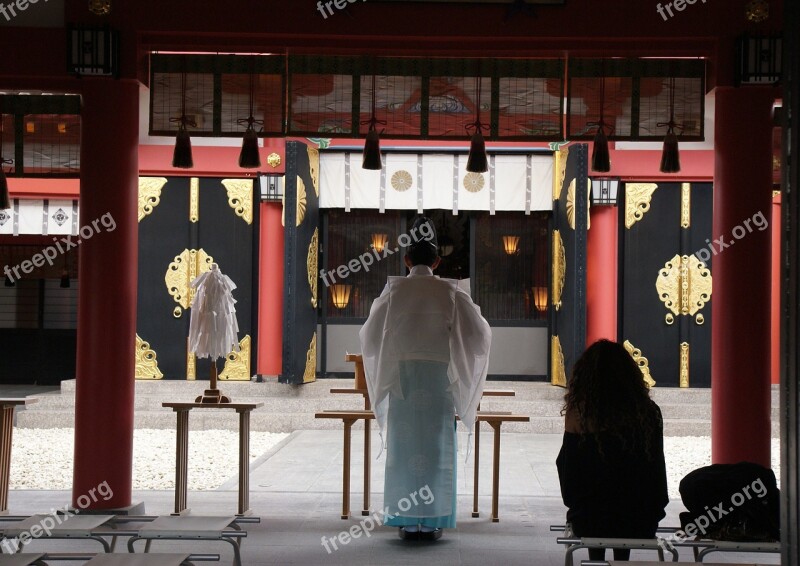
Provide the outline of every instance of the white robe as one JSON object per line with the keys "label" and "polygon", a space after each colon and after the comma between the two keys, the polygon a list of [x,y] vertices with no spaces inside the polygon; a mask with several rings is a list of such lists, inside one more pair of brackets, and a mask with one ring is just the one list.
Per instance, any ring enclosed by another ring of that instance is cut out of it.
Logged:
{"label": "white robe", "polygon": [[404,398],[400,387],[399,362],[406,360],[422,360],[448,363],[447,375],[456,413],[469,432],[473,431],[478,406],[486,379],[492,330],[467,292],[460,288],[457,280],[436,278],[429,266],[414,266],[408,277],[390,277],[381,295],[373,302],[369,316],[359,333],[366,379],[371,402],[383,439],[386,429],[390,395]]}

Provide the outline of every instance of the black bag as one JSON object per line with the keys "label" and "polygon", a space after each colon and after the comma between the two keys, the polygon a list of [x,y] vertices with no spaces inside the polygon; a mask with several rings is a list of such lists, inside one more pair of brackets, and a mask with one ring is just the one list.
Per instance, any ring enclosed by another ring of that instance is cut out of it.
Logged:
{"label": "black bag", "polygon": [[694,523],[700,537],[716,540],[762,542],[780,540],[780,495],[773,470],[748,461],[735,464],[715,464],[692,471],[681,480],[679,487],[682,500],[688,511],[680,514],[681,526],[684,531],[690,523]]}

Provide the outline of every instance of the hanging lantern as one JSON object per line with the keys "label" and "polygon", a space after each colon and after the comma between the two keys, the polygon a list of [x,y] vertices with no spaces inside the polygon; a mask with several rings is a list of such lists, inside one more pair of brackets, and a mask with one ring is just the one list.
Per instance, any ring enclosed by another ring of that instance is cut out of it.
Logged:
{"label": "hanging lantern", "polygon": [[332,300],[335,307],[342,310],[348,306],[352,287],[352,285],[346,284],[335,284],[330,287]]}
{"label": "hanging lantern", "polygon": [[518,247],[520,236],[506,235],[502,237],[504,250],[507,255],[514,255],[518,253]]}
{"label": "hanging lantern", "polygon": [[535,308],[539,312],[546,312],[548,305],[548,288],[545,286],[536,286],[532,288]]}
{"label": "hanging lantern", "polygon": [[384,251],[388,242],[388,235],[384,233],[373,233],[371,237],[372,245],[376,252],[381,253]]}

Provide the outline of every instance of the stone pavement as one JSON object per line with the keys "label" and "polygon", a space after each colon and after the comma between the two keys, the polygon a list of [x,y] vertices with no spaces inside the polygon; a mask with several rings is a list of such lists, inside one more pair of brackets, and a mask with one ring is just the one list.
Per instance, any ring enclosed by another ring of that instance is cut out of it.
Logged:
{"label": "stone pavement", "polygon": [[[332,564],[365,565],[513,565],[556,566],[564,564],[564,550],[554,542],[558,534],[549,532],[549,525],[564,523],[565,509],[561,500],[555,461],[562,438],[557,434],[504,433],[501,446],[500,523],[491,523],[490,512],[492,439],[489,433],[482,434],[480,477],[480,518],[471,518],[473,477],[472,459],[465,463],[466,434],[459,433],[458,506],[458,526],[433,543],[400,541],[394,528],[378,527],[367,534],[361,527],[362,479],[362,431],[353,431],[351,518],[341,520],[342,431],[330,430],[307,430],[295,432],[251,465],[251,508],[261,519],[260,525],[247,525],[248,536],[242,546],[244,564],[250,566],[295,564],[300,565]],[[214,492],[189,492],[188,503],[194,514],[234,514],[236,507],[235,476]],[[15,490],[10,493],[10,513],[17,514],[44,512],[69,502],[68,492]],[[172,491],[143,491],[134,493],[134,500],[143,501],[147,514],[167,514],[173,509]],[[382,510],[384,454],[378,460],[379,438],[373,434],[372,513]],[[226,564],[232,553],[223,544],[209,543],[195,544],[155,543],[153,549],[221,553]],[[779,555],[716,555],[712,562],[779,564]],[[65,548],[76,551],[97,549],[89,543],[36,542],[29,549]],[[350,528],[362,535],[327,551],[321,539],[331,540]],[[678,500],[671,501],[662,525],[677,525],[682,503]],[[633,559],[656,560],[655,552],[633,552]],[[690,561],[690,552],[682,551],[680,561]],[[575,562],[587,558],[585,551],[578,551]]]}

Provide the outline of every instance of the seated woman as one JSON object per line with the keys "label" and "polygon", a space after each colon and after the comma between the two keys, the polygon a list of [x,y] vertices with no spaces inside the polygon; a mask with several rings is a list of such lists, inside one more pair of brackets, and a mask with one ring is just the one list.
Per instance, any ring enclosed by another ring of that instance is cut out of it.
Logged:
{"label": "seated woman", "polygon": [[[606,340],[600,340],[589,347],[575,364],[562,412],[565,416],[565,430],[562,447],[556,461],[564,504],[568,507],[567,519],[577,537],[654,538],[659,521],[665,516],[664,508],[669,502],[663,448],[663,424],[660,409],[650,398],[640,370],[629,354],[620,344]],[[588,551],[591,560],[604,560],[605,549],[593,548]],[[614,549],[614,560],[629,560],[630,551],[625,549]]]}

